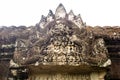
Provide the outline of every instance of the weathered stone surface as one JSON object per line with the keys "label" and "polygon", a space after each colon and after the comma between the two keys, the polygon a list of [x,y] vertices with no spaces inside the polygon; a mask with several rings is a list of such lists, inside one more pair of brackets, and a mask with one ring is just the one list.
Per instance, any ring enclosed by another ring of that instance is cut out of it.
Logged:
{"label": "weathered stone surface", "polygon": [[[101,72],[100,75],[102,75],[102,78],[97,80],[102,80],[105,75],[105,74],[103,76],[102,72],[105,73],[109,65],[111,65],[111,58],[113,63],[111,69],[111,74],[113,79],[117,77],[117,79],[120,78],[119,72],[120,72],[119,70],[114,69],[114,66],[119,69],[119,65],[120,61],[119,62],[120,57],[119,52],[120,54],[120,27],[92,27],[85,25],[80,15],[77,16],[71,11],[67,14],[66,10],[62,4],[60,4],[56,10],[55,14],[50,10],[47,16],[48,17],[42,16],[40,22],[34,26],[27,27],[23,26],[17,27],[13,26],[0,28],[0,61],[10,61],[10,66],[9,66],[9,62],[5,64],[9,67],[14,67],[19,69],[21,66],[25,66],[31,70],[32,72],[36,71],[34,72],[40,73],[42,69],[43,73],[46,70],[51,69],[56,72],[55,67],[56,66],[61,66],[57,68],[65,68],[61,71],[65,71],[80,72],[79,76],[80,75],[81,77],[81,73],[87,72],[88,73],[89,71],[91,76],[95,73],[98,76],[96,72]],[[68,67],[74,67],[72,70]],[[36,76],[36,73],[35,74],[30,77],[32,77]],[[81,66],[85,66],[84,70]],[[95,71],[93,67],[97,67]],[[117,64],[115,60],[117,57]],[[4,69],[1,65],[0,68]],[[55,74],[58,74],[60,70]],[[44,68],[40,66],[44,66],[45,68]],[[76,69],[75,67],[76,67],[80,67]],[[5,69],[6,71],[9,69]],[[92,80],[96,80],[98,79],[94,79]],[[76,78],[79,77],[78,75]],[[83,72],[81,72],[82,69]],[[37,68],[34,67],[39,67]],[[100,70],[102,69],[103,71]],[[65,76],[64,74],[63,77]]]}
{"label": "weathered stone surface", "polygon": [[[76,22],[73,22],[63,18],[49,22],[45,22],[50,24],[46,24],[42,30],[41,31],[37,31],[31,35],[30,35],[28,39],[17,39],[16,44],[16,48],[14,54],[14,61],[18,64],[24,65],[27,64],[33,64],[37,62],[40,64],[47,65],[69,65],[76,66],[84,64],[84,65],[99,66],[99,67],[103,65],[108,59],[108,53],[106,48],[104,44],[104,40],[101,38],[95,39],[95,37],[92,32],[87,32],[87,31],[82,21],[78,21],[81,20],[80,16],[77,18],[73,20],[75,20],[81,24],[77,24]],[[56,15],[58,13],[59,15],[59,12],[56,11]],[[58,7],[58,8],[62,6],[62,5]],[[41,27],[40,25],[39,27]],[[43,33],[44,31],[44,35]],[[60,23],[57,23],[58,22]]]}
{"label": "weathered stone surface", "polygon": [[[92,32],[88,32],[86,28],[86,26],[83,22],[80,15],[73,17],[75,15],[71,12],[68,16],[65,9],[61,3],[56,10],[55,15],[50,11],[47,17],[45,17],[43,16],[40,22],[37,27],[39,29],[35,29],[32,34],[27,37],[29,38],[18,38],[16,41],[14,55],[14,59],[13,57],[14,62],[20,66],[23,65],[27,65],[30,70],[31,71],[29,72],[35,76],[37,72],[40,76],[43,72],[45,75],[45,77],[41,76],[36,77],[33,79],[33,77],[32,76],[32,80],[36,80],[45,78],[46,80],[47,78],[46,74],[50,72],[49,71],[54,73],[55,73],[57,77],[51,75],[50,78],[48,79],[52,79],[51,77],[52,77],[58,80],[61,80],[59,75],[58,77],[58,72],[61,76],[62,72],[67,73],[76,72],[77,70],[80,76],[72,76],[75,77],[74,80],[79,80],[76,78],[82,79],[82,78],[86,80],[90,79],[91,80],[96,80],[96,79],[100,80],[98,77],[94,78],[91,78],[90,75],[93,76],[92,72],[96,72],[96,75],[98,76],[96,71],[97,71],[102,72],[100,71],[99,71],[100,67],[106,67],[110,65],[112,63],[111,62],[108,56],[108,52],[105,46],[105,44],[103,38],[95,38],[94,33]],[[85,77],[81,75],[84,73],[86,73],[87,76]],[[93,66],[97,67],[97,69],[99,70],[94,70]],[[79,70],[76,69],[76,67],[71,67],[76,65]],[[64,75],[62,75],[63,79],[61,79],[64,80],[65,80]],[[35,68],[35,66],[38,66],[38,68],[34,69],[32,68]],[[45,67],[46,68],[40,68],[40,65],[41,66]],[[71,20],[69,16],[73,16]],[[56,69],[57,65],[60,69]],[[66,79],[68,80],[71,78],[67,77]],[[103,75],[102,78],[103,79],[105,75]],[[65,68],[68,66],[69,69]],[[87,74],[88,72],[89,74],[88,76]],[[47,73],[46,70],[48,70],[48,71]],[[84,68],[84,69],[81,68],[85,67]],[[49,67],[52,66],[51,68]],[[35,74],[34,72],[35,70]]]}
{"label": "weathered stone surface", "polygon": [[63,5],[61,4],[60,3],[56,10],[55,15],[55,17],[58,21],[58,19],[62,19],[66,18],[67,14],[65,9]]}

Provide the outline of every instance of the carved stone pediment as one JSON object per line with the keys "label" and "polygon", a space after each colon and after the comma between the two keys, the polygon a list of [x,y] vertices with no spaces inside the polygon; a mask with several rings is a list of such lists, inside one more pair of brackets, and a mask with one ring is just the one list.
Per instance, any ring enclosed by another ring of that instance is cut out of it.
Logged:
{"label": "carved stone pediment", "polygon": [[[40,30],[35,30],[35,32],[31,35],[30,35],[28,39],[24,40],[22,39],[18,39],[16,43],[16,48],[14,56],[14,61],[18,64],[25,65],[23,64],[47,65],[66,65],[77,66],[82,65],[97,66],[101,67],[102,66],[106,66],[110,65],[110,60],[109,60],[108,56],[108,52],[105,46],[104,41],[102,38],[95,38],[95,37],[92,31],[91,32],[87,32],[86,27],[81,18],[80,15],[76,16],[71,11],[68,15],[66,12],[65,8],[60,4],[56,11],[55,16],[50,10],[49,16],[45,17],[42,17],[42,18],[38,26]],[[108,61],[109,61],[109,63],[108,64],[104,64]],[[19,50],[20,48],[20,52]]]}

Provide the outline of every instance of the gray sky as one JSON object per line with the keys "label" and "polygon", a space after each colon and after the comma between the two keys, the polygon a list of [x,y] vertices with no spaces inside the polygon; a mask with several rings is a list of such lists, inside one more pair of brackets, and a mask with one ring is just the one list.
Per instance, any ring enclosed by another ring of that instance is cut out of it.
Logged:
{"label": "gray sky", "polygon": [[42,14],[46,16],[48,13],[50,8],[55,14],[55,10],[59,4],[60,3],[62,3],[68,12],[72,9],[75,15],[80,14],[81,14],[83,21],[86,22],[87,25],[96,26],[96,25],[105,26],[107,25],[112,26],[116,26],[116,25],[120,26],[120,0],[0,0],[0,26],[7,26],[16,25],[14,26],[24,25],[29,26],[34,25],[40,21],[41,17]]}

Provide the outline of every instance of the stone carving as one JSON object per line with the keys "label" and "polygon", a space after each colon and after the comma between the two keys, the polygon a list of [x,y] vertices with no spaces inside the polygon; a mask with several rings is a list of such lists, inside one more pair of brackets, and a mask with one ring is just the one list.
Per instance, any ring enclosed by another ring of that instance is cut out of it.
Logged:
{"label": "stone carving", "polygon": [[38,30],[31,35],[30,35],[28,39],[18,39],[16,42],[16,48],[14,54],[14,61],[19,64],[21,65],[28,64],[33,64],[37,65],[41,64],[46,65],[70,65],[74,66],[81,65],[85,65],[102,66],[108,59],[108,53],[106,48],[104,44],[104,40],[101,38],[96,39],[93,33],[94,32],[87,32],[85,25],[82,20],[80,15],[76,16],[74,14],[71,10],[69,14],[67,14],[65,9],[61,3],[56,10],[55,15],[54,15],[50,9],[49,13],[47,17],[42,16],[41,20],[38,27],[40,27],[39,30]]}
{"label": "stone carving", "polygon": [[63,5],[61,3],[57,8],[55,14],[55,18],[58,19],[64,19],[66,17],[66,13],[67,14],[65,9]]}
{"label": "stone carving", "polygon": [[72,10],[70,10],[70,12],[68,14],[68,20],[72,20],[70,21],[74,20],[75,15],[74,14]]}
{"label": "stone carving", "polygon": [[[16,26],[6,27],[0,28],[0,61],[1,73],[0,78],[1,80],[10,79],[10,80],[14,78],[14,79],[18,78],[23,80],[28,78],[28,72],[29,74],[29,79],[31,80],[48,79],[69,80],[69,79],[74,80],[82,79],[89,80],[99,80],[103,79],[104,80],[104,76],[107,79],[110,75],[111,79],[117,78],[119,78],[119,60],[120,46],[119,48],[120,42],[120,30],[119,26],[110,27],[110,26],[103,27],[95,26],[97,27],[86,26],[82,19],[80,15],[75,15],[72,10],[68,13],[66,11],[62,4],[60,4],[56,10],[55,14],[50,10],[47,16],[42,16],[40,22],[34,26],[27,27],[23,26],[15,27]],[[110,55],[111,60],[112,58],[112,64],[110,73],[107,73],[108,68],[109,69],[108,65],[111,65],[111,61],[109,58]],[[109,56],[107,55],[109,51]],[[10,70],[10,74],[9,72],[8,70]],[[105,39],[105,44],[104,42]]]}

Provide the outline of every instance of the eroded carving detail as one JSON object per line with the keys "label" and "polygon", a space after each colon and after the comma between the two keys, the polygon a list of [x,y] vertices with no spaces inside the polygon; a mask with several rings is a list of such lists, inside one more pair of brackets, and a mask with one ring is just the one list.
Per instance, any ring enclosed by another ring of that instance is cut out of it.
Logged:
{"label": "eroded carving detail", "polygon": [[[80,15],[76,16],[74,14],[72,11],[68,14],[66,12],[65,8],[60,4],[56,11],[55,15],[50,11],[47,17],[42,16],[42,18],[39,24],[40,30],[38,30],[31,35],[30,34],[29,39],[18,39],[16,43],[16,47],[14,60],[16,63],[23,64],[33,64],[37,65],[41,64],[46,65],[71,65],[75,66],[80,65],[87,65],[102,66],[108,59],[107,53],[108,53],[106,48],[104,44],[104,40],[101,38],[96,39],[93,33],[94,32],[87,32],[85,25],[82,20]],[[59,20],[58,18],[59,15]]]}

